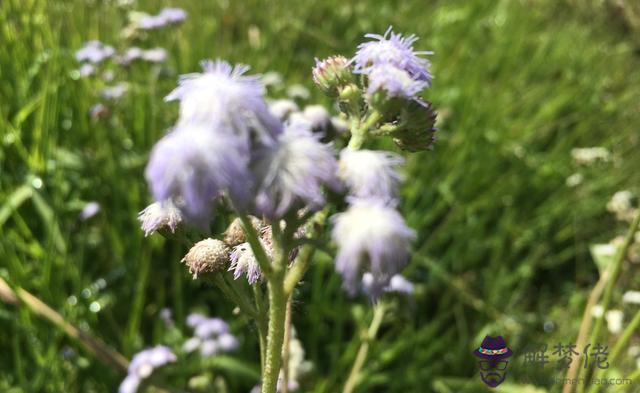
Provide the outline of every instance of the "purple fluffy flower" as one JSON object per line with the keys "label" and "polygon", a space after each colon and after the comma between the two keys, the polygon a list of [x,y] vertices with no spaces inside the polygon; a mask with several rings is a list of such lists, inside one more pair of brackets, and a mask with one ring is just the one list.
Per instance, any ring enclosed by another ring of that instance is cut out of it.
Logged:
{"label": "purple fluffy flower", "polygon": [[223,320],[219,318],[206,318],[198,323],[195,327],[195,335],[202,339],[207,339],[212,337],[216,337],[223,334],[228,333],[229,327],[227,323]]}
{"label": "purple fluffy flower", "polygon": [[347,148],[341,151],[339,163],[338,175],[347,186],[349,190],[350,195],[357,198],[375,198],[393,204],[397,197],[401,177],[397,168],[405,162],[402,157],[390,152],[384,151],[362,150],[352,150]]}
{"label": "purple fluffy flower", "polygon": [[160,12],[158,16],[166,21],[171,24],[175,24],[183,22],[187,17],[187,12],[180,8],[176,8],[166,7],[168,8],[163,8]]}
{"label": "purple fluffy flower", "polygon": [[85,61],[95,64],[99,63],[113,56],[115,52],[114,48],[99,41],[89,41],[80,49],[75,53],[76,60],[80,62]]}
{"label": "purple fluffy flower", "polygon": [[185,124],[180,125],[157,143],[153,149],[145,173],[146,178],[157,201],[172,199],[179,202],[179,207],[186,216],[197,223],[205,223],[211,214],[213,201],[227,191],[236,206],[241,207],[248,198],[251,181],[250,173],[247,168],[248,156],[245,144],[236,136],[215,126],[211,128],[200,125]]}
{"label": "purple fluffy flower", "polygon": [[[252,285],[259,281],[262,276],[262,272],[249,243],[243,243],[234,247],[230,255],[231,263],[228,270],[233,272],[234,279],[236,280],[246,273],[248,283]],[[262,243],[264,249],[268,252],[269,249]]]}
{"label": "purple fluffy flower", "polygon": [[112,86],[106,87],[101,90],[101,94],[104,99],[111,100],[117,100],[123,97],[127,93],[129,89],[127,84],[123,83],[119,83]]}
{"label": "purple fluffy flower", "polygon": [[88,203],[87,203],[81,212],[80,215],[81,220],[85,221],[93,217],[99,213],[101,209],[101,205],[97,202],[93,201]]}
{"label": "purple fluffy flower", "polygon": [[218,337],[218,344],[221,351],[228,352],[236,350],[239,346],[239,342],[237,338],[233,335],[228,333],[224,333]]}
{"label": "purple fluffy flower", "polygon": [[391,64],[409,73],[412,79],[423,81],[430,84],[432,79],[429,69],[430,65],[429,61],[419,56],[433,54],[429,51],[414,51],[413,43],[419,39],[414,35],[406,37],[392,31],[392,26],[383,35],[373,34],[366,34],[365,38],[371,38],[374,40],[363,43],[358,46],[358,50],[352,61],[355,65],[354,68],[355,72],[368,74],[374,66],[385,64]]}
{"label": "purple fluffy flower", "polygon": [[166,26],[168,23],[166,19],[155,15],[144,15],[138,22],[138,28],[142,30],[152,30],[159,29]]}
{"label": "purple fluffy flower", "polygon": [[126,66],[142,58],[144,51],[144,50],[138,47],[129,47],[124,53],[124,54],[119,57],[119,63],[122,65]]}
{"label": "purple fluffy flower", "polygon": [[387,63],[373,66],[368,74],[369,80],[367,91],[368,97],[378,92],[384,92],[386,96],[390,97],[405,98],[414,98],[419,92],[428,87],[428,83],[425,81],[413,79],[411,75],[406,71],[392,64]]}
{"label": "purple fluffy flower", "polygon": [[251,164],[259,184],[256,199],[256,206],[259,212],[271,218],[281,217],[293,207],[302,207],[301,202],[313,209],[323,206],[325,201],[321,186],[326,185],[336,188],[339,186],[336,175],[337,165],[332,146],[319,142],[320,136],[312,133],[308,122],[289,123],[275,145],[265,148],[258,152],[256,160]]}
{"label": "purple fluffy flower", "polygon": [[138,219],[141,224],[141,228],[147,236],[163,228],[168,227],[172,233],[175,233],[176,229],[182,222],[182,215],[179,210],[171,200],[167,200],[160,202],[156,202],[148,206],[138,214]]}
{"label": "purple fluffy flower", "polygon": [[263,98],[265,90],[260,81],[258,76],[249,76],[243,75],[248,71],[249,67],[245,65],[238,65],[234,67],[224,61],[218,60],[214,62],[209,60],[202,63],[204,73],[194,73],[181,76],[178,87],[167,96],[165,100],[180,100],[180,122],[195,122],[204,123],[221,122],[235,133],[243,137],[248,142],[253,132],[264,145],[273,144],[277,136],[282,130],[282,124],[269,110]]}
{"label": "purple fluffy flower", "polygon": [[378,200],[369,199],[353,200],[351,205],[345,212],[335,215],[332,219],[333,223],[332,240],[338,245],[338,253],[336,257],[336,269],[343,277],[345,289],[352,295],[356,293],[358,284],[363,271],[370,271],[377,283],[387,285],[392,276],[400,271],[408,263],[410,243],[415,236],[413,231],[407,227],[402,217],[397,211]]}
{"label": "purple fluffy flower", "polygon": [[187,316],[186,323],[188,327],[194,328],[207,319],[208,318],[204,315],[199,313],[192,313]]}
{"label": "purple fluffy flower", "polygon": [[120,393],[135,393],[142,381],[150,376],[158,368],[170,363],[174,363],[178,360],[176,356],[167,346],[157,346],[152,348],[146,349],[134,355],[128,367],[128,374],[121,384],[118,391]]}
{"label": "purple fluffy flower", "polygon": [[81,77],[86,77],[94,75],[96,71],[94,66],[92,64],[86,63],[80,66],[79,70],[78,70]]}
{"label": "purple fluffy flower", "polygon": [[195,329],[195,335],[189,339],[184,343],[182,348],[184,352],[189,353],[199,350],[201,355],[205,357],[210,357],[222,352],[228,352],[236,350],[239,346],[237,338],[230,333],[228,324],[223,320],[219,318],[208,318],[200,314],[191,314],[187,319],[187,324]]}

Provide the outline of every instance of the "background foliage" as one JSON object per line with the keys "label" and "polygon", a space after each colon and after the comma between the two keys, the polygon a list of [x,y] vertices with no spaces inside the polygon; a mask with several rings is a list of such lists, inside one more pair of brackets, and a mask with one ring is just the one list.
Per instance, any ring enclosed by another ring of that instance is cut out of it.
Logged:
{"label": "background foliage", "polygon": [[[229,377],[230,391],[246,391],[256,383],[257,347],[253,332],[246,330],[216,289],[194,282],[178,262],[186,250],[156,236],[144,239],[135,216],[150,200],[142,174],[149,148],[176,119],[176,107],[161,100],[173,87],[178,74],[196,71],[201,59],[217,57],[250,64],[255,72],[278,71],[287,85],[301,84],[311,89],[311,102],[329,103],[312,86],[309,72],[315,58],[337,53],[351,56],[365,32],[383,32],[388,26],[421,36],[417,48],[433,50],[434,85],[428,95],[440,112],[439,141],[434,151],[412,155],[408,162],[402,208],[411,226],[417,229],[416,254],[405,274],[419,286],[412,301],[399,301],[385,321],[378,341],[373,346],[362,391],[409,392],[481,391],[471,351],[486,334],[503,334],[514,349],[535,341],[573,343],[588,291],[598,277],[587,246],[608,240],[622,230],[605,210],[606,201],[620,188],[638,191],[640,84],[636,12],[624,2],[504,1],[297,1],[137,1],[135,9],[155,13],[164,5],[184,7],[190,18],[180,27],[152,33],[133,43],[119,34],[127,22],[127,10],[115,1],[2,0],[0,8],[0,276],[14,286],[26,288],[80,327],[127,355],[166,339],[167,333],[157,313],[164,307],[171,308],[179,325],[190,311],[198,309],[230,319],[243,341],[239,364],[216,366],[215,370]],[[113,391],[122,377],[99,364],[61,332],[24,309],[0,304],[0,390],[14,392]],[[340,389],[358,347],[351,336],[369,321],[371,308],[363,298],[354,303],[345,297],[329,260],[320,260],[311,268],[294,304],[294,324],[315,367],[306,390],[329,393]],[[165,68],[139,65],[126,69],[111,67],[117,79],[130,82],[129,95],[110,105],[110,116],[94,121],[88,115],[106,82],[78,77],[74,52],[88,39],[99,39],[122,50],[133,44],[165,47],[171,55]],[[613,151],[614,161],[587,168],[576,167],[570,157],[572,147],[603,146]],[[88,201],[98,201],[103,208],[97,216],[82,222],[78,214]],[[622,285],[632,289],[640,280],[633,267],[627,266]],[[524,391],[513,383],[527,371],[515,368],[504,391]],[[578,172],[585,176],[581,185],[568,188],[566,178]],[[271,96],[284,96],[284,89],[274,89]],[[543,330],[544,322],[553,322],[552,329]]]}

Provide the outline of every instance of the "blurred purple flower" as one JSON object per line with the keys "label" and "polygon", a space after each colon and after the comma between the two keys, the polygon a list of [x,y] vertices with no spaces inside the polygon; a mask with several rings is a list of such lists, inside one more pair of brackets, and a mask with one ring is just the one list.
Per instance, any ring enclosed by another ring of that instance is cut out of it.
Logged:
{"label": "blurred purple flower", "polygon": [[121,384],[118,391],[120,393],[132,393],[136,392],[142,380],[147,378],[158,368],[170,363],[174,363],[178,360],[176,356],[167,346],[157,346],[152,348],[146,349],[134,355],[128,367],[128,374]]}
{"label": "blurred purple flower", "polygon": [[118,84],[102,89],[101,94],[104,99],[111,100],[117,100],[123,97],[127,93],[128,89],[127,84],[123,83],[118,83]]}
{"label": "blurred purple flower", "polygon": [[239,343],[235,336],[230,333],[228,324],[223,320],[219,318],[208,318],[200,314],[191,314],[187,320],[187,324],[194,328],[195,335],[184,343],[182,348],[184,352],[189,353],[199,350],[202,356],[207,357],[214,356],[221,352],[228,352],[233,351],[238,348]]}
{"label": "blurred purple flower", "polygon": [[204,315],[199,313],[192,313],[187,316],[186,323],[188,327],[194,328],[202,322],[206,320],[208,318]]}
{"label": "blurred purple flower", "polygon": [[250,133],[255,133],[257,138],[265,145],[273,144],[276,138],[282,132],[282,123],[269,110],[263,98],[265,90],[261,84],[258,76],[244,76],[250,67],[243,65],[238,65],[234,67],[222,60],[202,62],[204,73],[194,73],[181,76],[178,87],[164,99],[168,101],[180,100],[180,123],[189,122],[199,122],[207,124],[221,121],[228,129],[244,138],[248,144],[251,139]]}
{"label": "blurred purple flower", "polygon": [[166,7],[161,10],[158,16],[162,18],[171,24],[175,24],[180,23],[187,19],[188,14],[184,10],[180,8],[176,8]]}
{"label": "blurred purple flower", "polygon": [[301,201],[313,210],[324,205],[325,199],[322,190],[322,185],[327,185],[333,188],[339,188],[339,182],[336,176],[337,165],[333,148],[319,141],[320,136],[312,134],[309,122],[295,122],[287,125],[276,144],[257,151],[255,159],[252,165],[258,184],[256,200],[256,207],[259,212],[271,218],[280,218],[293,207],[302,207]]}
{"label": "blurred purple flower", "polygon": [[206,318],[198,323],[195,327],[194,330],[196,336],[202,339],[206,339],[227,333],[229,330],[229,326],[225,321],[220,318]]}
{"label": "blurred purple flower", "polygon": [[352,150],[347,148],[341,151],[338,166],[338,175],[342,181],[346,184],[350,195],[357,198],[375,198],[393,204],[397,198],[399,185],[401,181],[401,177],[398,171],[398,167],[404,163],[404,159],[400,156],[388,151],[358,150]]}
{"label": "blurred purple flower", "polygon": [[145,15],[137,23],[139,29],[144,30],[152,30],[159,29],[172,24],[177,24],[183,22],[187,17],[187,13],[183,9],[177,8],[171,8],[167,7],[162,9],[158,15]]}
{"label": "blurred purple flower", "polygon": [[88,203],[87,203],[81,212],[80,215],[81,220],[85,221],[93,217],[100,212],[101,208],[101,205],[97,202],[93,201]]}
{"label": "blurred purple flower", "polygon": [[236,350],[239,346],[239,342],[234,335],[228,333],[224,333],[218,337],[218,344],[221,351],[228,352]]}
{"label": "blurred purple flower", "polygon": [[92,64],[86,63],[85,63],[80,66],[79,70],[78,70],[81,77],[86,77],[91,76],[95,74],[95,68]]}
{"label": "blurred purple flower", "polygon": [[410,98],[414,98],[417,94],[428,86],[427,82],[413,79],[408,72],[392,64],[386,64],[374,65],[368,74],[369,78],[369,84],[366,92],[370,96],[378,92],[384,92],[387,97]]}
{"label": "blurred purple flower", "polygon": [[374,40],[363,43],[358,46],[358,50],[352,61],[355,65],[354,72],[368,74],[373,66],[377,66],[383,64],[391,64],[409,73],[412,79],[423,81],[430,85],[432,78],[429,70],[430,64],[428,60],[419,56],[433,54],[429,51],[414,51],[413,43],[419,39],[414,35],[405,37],[392,31],[390,26],[384,35],[374,34],[366,34],[365,38],[371,38]]}
{"label": "blurred purple flower", "polygon": [[90,63],[96,64],[101,62],[113,56],[116,51],[110,46],[106,45],[99,41],[94,40],[88,42],[80,49],[76,52],[75,56],[77,61],[81,62],[86,61]]}
{"label": "blurred purple flower", "polygon": [[351,205],[345,212],[337,214],[332,217],[333,226],[332,239],[338,246],[338,252],[336,258],[336,271],[342,275],[345,289],[353,296],[356,292],[362,271],[370,271],[377,284],[386,286],[393,275],[398,273],[408,262],[410,243],[415,236],[414,232],[407,227],[401,215],[394,209],[386,205],[380,200],[369,199],[351,200]]}
{"label": "blurred purple flower", "polygon": [[228,192],[235,206],[242,206],[248,201],[251,182],[251,177],[247,167],[248,163],[248,155],[243,142],[237,136],[216,127],[188,124],[183,123],[159,141],[152,150],[150,159],[146,168],[145,175],[156,200],[161,201],[169,199],[180,201],[178,206],[187,218],[198,224],[206,224],[212,211],[214,199],[220,197],[224,192]]}
{"label": "blurred purple flower", "polygon": [[142,58],[144,51],[144,50],[138,47],[129,47],[119,59],[119,63],[122,65],[128,65]]}
{"label": "blurred purple flower", "polygon": [[153,63],[161,63],[165,62],[168,56],[166,50],[162,48],[153,48],[143,52],[141,58],[145,61]]}
{"label": "blurred purple flower", "polygon": [[90,108],[89,115],[90,116],[92,120],[96,120],[102,117],[106,117],[109,113],[109,108],[104,105],[105,104],[99,103]]}
{"label": "blurred purple flower", "polygon": [[164,18],[157,15],[144,15],[137,23],[137,27],[142,30],[153,30],[162,28],[168,25],[168,21]]}

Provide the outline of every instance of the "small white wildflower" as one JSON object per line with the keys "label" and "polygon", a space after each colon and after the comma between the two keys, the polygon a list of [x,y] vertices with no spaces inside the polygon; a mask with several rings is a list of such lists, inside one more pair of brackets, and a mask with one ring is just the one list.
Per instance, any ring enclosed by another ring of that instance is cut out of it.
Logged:
{"label": "small white wildflower", "polygon": [[602,162],[609,162],[611,158],[611,153],[606,148],[602,147],[588,147],[586,148],[575,148],[571,150],[571,155],[573,159],[576,164],[588,166],[593,164],[599,161]]}
{"label": "small white wildflower", "polygon": [[624,317],[624,313],[620,310],[610,310],[605,313],[605,317],[607,324],[608,330],[613,334],[619,334],[622,330],[622,325]]}

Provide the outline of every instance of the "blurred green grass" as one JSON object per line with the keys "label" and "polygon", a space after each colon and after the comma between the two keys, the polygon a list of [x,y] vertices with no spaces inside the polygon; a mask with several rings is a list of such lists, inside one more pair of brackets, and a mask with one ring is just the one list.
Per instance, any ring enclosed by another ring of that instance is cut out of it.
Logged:
{"label": "blurred green grass", "polygon": [[[30,290],[73,322],[128,355],[161,339],[164,330],[157,315],[162,307],[171,307],[179,323],[195,306],[232,319],[231,311],[214,289],[194,283],[178,263],[184,251],[179,245],[143,236],[134,217],[149,201],[142,173],[149,148],[175,120],[175,106],[161,102],[179,74],[197,70],[200,59],[218,57],[251,65],[256,72],[278,71],[288,84],[300,83],[310,88],[313,101],[328,103],[313,87],[309,75],[314,58],[339,53],[350,56],[365,32],[383,32],[389,26],[422,37],[416,47],[431,50],[435,82],[427,97],[440,110],[439,141],[434,151],[410,157],[402,208],[411,226],[417,229],[416,256],[406,274],[420,285],[415,301],[394,311],[373,350],[360,391],[479,391],[470,351],[486,333],[504,333],[514,348],[535,340],[574,340],[586,292],[598,277],[587,250],[590,243],[609,240],[618,229],[603,207],[612,193],[624,187],[638,191],[638,140],[640,81],[637,41],[596,5],[550,1],[421,1],[391,2],[285,1],[137,2],[136,9],[155,13],[162,5],[183,6],[191,15],[183,26],[151,34],[137,45],[166,47],[171,56],[164,70],[142,65],[126,70],[114,68],[117,79],[130,81],[130,94],[113,106],[109,118],[94,122],[87,116],[105,82],[77,78],[74,52],[88,39],[99,39],[121,50],[132,44],[120,37],[127,13],[116,1],[85,1],[3,0],[0,7],[0,275],[10,283]],[[114,391],[120,377],[97,364],[61,333],[29,313],[0,304],[0,391]],[[338,391],[358,347],[349,339],[371,310],[346,299],[329,261],[319,261],[310,271],[295,305],[294,322],[314,365],[315,392]],[[571,163],[570,149],[585,146],[605,146],[614,153],[614,162],[584,169]],[[257,365],[255,338],[237,323],[245,342],[240,357]],[[83,222],[77,216],[87,201],[99,201],[103,210],[93,219]],[[582,185],[567,188],[566,178],[577,171],[585,177]],[[543,333],[543,322],[553,320],[558,330],[551,335]],[[255,381],[236,381],[235,389],[248,389]],[[630,286],[638,285],[638,278],[630,274],[624,278]],[[428,268],[433,262],[444,274]],[[89,310],[95,302],[100,312]]]}

